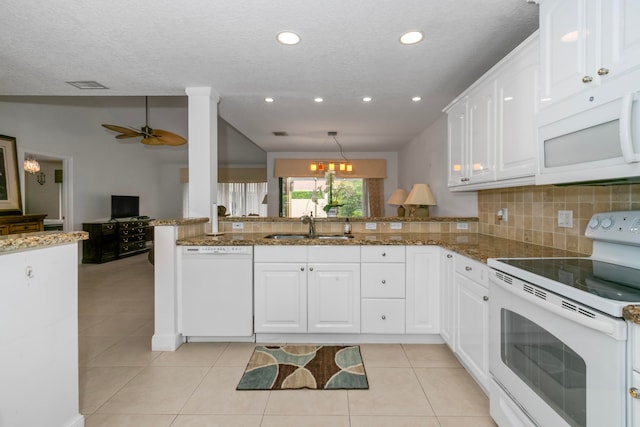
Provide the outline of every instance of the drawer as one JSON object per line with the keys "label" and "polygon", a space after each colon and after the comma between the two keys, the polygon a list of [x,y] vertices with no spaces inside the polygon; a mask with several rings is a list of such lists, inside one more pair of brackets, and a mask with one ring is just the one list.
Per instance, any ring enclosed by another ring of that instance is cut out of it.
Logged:
{"label": "drawer", "polygon": [[128,252],[140,250],[145,248],[145,242],[134,242],[130,243],[126,243],[120,244],[119,251],[120,254],[126,253]]}
{"label": "drawer", "polygon": [[488,266],[482,263],[460,255],[456,255],[455,262],[455,267],[456,273],[460,274],[483,286],[488,287]]}
{"label": "drawer", "polygon": [[137,235],[139,234],[144,235],[145,233],[145,229],[143,228],[131,228],[127,229],[122,229],[119,231],[119,235],[122,236],[126,236]]}
{"label": "drawer", "polygon": [[380,245],[368,246],[361,246],[361,262],[405,262],[405,246],[394,246]]}
{"label": "drawer", "polygon": [[361,332],[375,334],[403,334],[405,331],[405,299],[363,299],[361,302]]}
{"label": "drawer", "polygon": [[114,234],[116,230],[116,225],[115,223],[111,223],[109,224],[102,224],[101,227],[103,236],[104,235]]}
{"label": "drawer", "polygon": [[39,223],[35,222],[34,223],[30,223],[12,224],[9,225],[10,234],[40,231],[40,228]]}
{"label": "drawer", "polygon": [[364,298],[405,298],[405,263],[361,263],[361,296]]}
{"label": "drawer", "polygon": [[0,225],[0,235],[5,235],[9,234],[9,226],[7,225]]}
{"label": "drawer", "polygon": [[141,242],[145,240],[145,235],[141,234],[137,234],[139,235],[125,236],[120,236],[119,238],[119,242],[122,243],[130,243]]}

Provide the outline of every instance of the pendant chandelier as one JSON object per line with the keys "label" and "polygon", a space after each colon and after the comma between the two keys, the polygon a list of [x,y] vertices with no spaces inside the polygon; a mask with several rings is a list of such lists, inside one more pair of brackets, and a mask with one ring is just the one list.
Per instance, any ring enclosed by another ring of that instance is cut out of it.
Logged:
{"label": "pendant chandelier", "polygon": [[40,165],[37,160],[31,157],[27,157],[24,162],[24,170],[29,173],[35,174],[39,172],[40,170]]}
{"label": "pendant chandelier", "polygon": [[339,148],[340,154],[343,160],[337,162],[333,161],[324,162],[320,161],[312,161],[309,166],[309,170],[314,172],[316,171],[325,172],[323,171],[333,172],[337,170],[341,172],[353,172],[353,165],[345,156],[341,145],[337,139],[337,132],[333,131],[329,131],[327,135],[331,136]]}

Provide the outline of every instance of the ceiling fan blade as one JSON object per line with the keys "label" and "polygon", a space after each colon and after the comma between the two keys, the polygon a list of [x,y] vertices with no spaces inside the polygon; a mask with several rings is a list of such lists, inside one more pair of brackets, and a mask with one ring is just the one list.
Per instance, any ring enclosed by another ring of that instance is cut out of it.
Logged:
{"label": "ceiling fan blade", "polygon": [[187,140],[181,136],[171,132],[164,130],[158,129],[154,129],[152,134],[162,141],[163,144],[171,146],[177,146],[186,144]]}
{"label": "ceiling fan blade", "polygon": [[121,133],[123,135],[130,135],[127,137],[134,137],[142,135],[139,131],[136,130],[136,129],[113,125],[107,124],[102,124],[102,126],[106,128],[115,132]]}
{"label": "ceiling fan blade", "polygon": [[148,145],[163,145],[163,142],[158,138],[151,136],[147,136],[149,137],[144,137],[141,141],[143,144]]}

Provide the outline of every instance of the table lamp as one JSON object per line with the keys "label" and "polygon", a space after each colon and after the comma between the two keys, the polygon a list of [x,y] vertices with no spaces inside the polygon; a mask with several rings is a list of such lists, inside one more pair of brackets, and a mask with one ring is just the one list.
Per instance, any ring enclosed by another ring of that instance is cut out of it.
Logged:
{"label": "table lamp", "polygon": [[390,197],[387,202],[390,205],[394,206],[398,206],[397,211],[397,217],[404,217],[406,212],[406,211],[403,205],[407,197],[407,193],[404,189],[398,188],[394,190],[394,191]]}
{"label": "table lamp", "polygon": [[436,205],[436,202],[428,184],[414,184],[405,201],[404,202],[405,205],[410,205],[411,216],[418,217],[429,217],[429,205]]}

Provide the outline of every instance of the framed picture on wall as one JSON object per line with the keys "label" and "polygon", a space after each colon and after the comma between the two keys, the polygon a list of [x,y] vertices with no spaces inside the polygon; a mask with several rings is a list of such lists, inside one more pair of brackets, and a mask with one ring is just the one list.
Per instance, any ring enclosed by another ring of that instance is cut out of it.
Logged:
{"label": "framed picture on wall", "polygon": [[0,135],[0,215],[18,215],[22,214],[22,210],[17,156],[16,139],[9,136]]}

